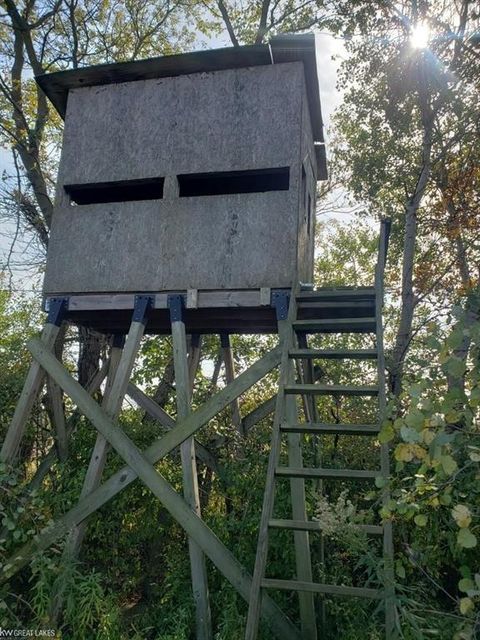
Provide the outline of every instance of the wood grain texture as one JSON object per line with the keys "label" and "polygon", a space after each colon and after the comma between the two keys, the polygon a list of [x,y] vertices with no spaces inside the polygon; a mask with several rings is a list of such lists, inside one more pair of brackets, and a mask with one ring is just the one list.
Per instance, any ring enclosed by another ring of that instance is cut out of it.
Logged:
{"label": "wood grain texture", "polygon": [[[45,378],[45,374],[38,362],[33,361],[30,367],[20,396],[0,452],[0,461],[8,463],[12,463],[17,455],[19,446],[22,438],[34,403],[39,393]],[[61,328],[53,324],[46,324],[42,332],[41,340],[47,349],[52,350]]]}
{"label": "wood grain texture", "polygon": [[[235,382],[221,390],[179,424],[169,433],[156,441],[145,450],[144,455],[149,462],[155,463],[173,450],[202,427],[218,413],[227,407],[232,400],[240,395],[279,364],[280,360],[280,350],[277,346],[236,378]],[[127,465],[114,474],[105,482],[87,497],[81,500],[52,526],[18,550],[6,561],[3,574],[0,578],[0,585],[29,563],[33,555],[46,549],[58,539],[69,532],[72,528],[97,510],[137,478],[136,473]],[[71,377],[65,368],[56,369],[56,380],[65,391],[64,384],[75,390],[75,402],[82,413],[90,419],[110,421],[101,408]],[[46,353],[38,339],[29,342],[28,348],[35,357],[44,357]]]}
{"label": "wood grain texture", "polygon": [[[148,459],[109,417],[104,410],[95,403],[84,389],[73,379],[65,368],[50,354],[45,350],[41,342],[34,340],[29,342],[29,348],[36,359],[73,400],[134,472],[154,494],[204,552],[244,599],[248,601],[251,584],[251,578],[239,562],[183,499],[155,469]],[[276,636],[284,640],[300,640],[299,633],[270,598],[264,597],[261,604],[261,614],[268,622]]]}

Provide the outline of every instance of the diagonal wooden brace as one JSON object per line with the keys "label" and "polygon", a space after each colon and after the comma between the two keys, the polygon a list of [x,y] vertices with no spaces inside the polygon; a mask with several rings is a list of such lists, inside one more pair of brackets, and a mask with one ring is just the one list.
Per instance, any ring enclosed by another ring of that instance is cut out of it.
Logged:
{"label": "diagonal wooden brace", "polygon": [[[17,403],[13,417],[0,452],[0,461],[12,464],[14,462],[33,406],[39,394],[43,384],[45,376],[44,372],[38,363],[35,360],[30,366],[20,397]],[[52,350],[56,339],[60,331],[60,327],[52,323],[47,323],[43,330],[41,340],[48,349]]]}
{"label": "diagonal wooden brace", "polygon": [[[184,500],[155,469],[150,461],[109,417],[106,413],[72,377],[69,373],[44,346],[39,340],[31,340],[28,346],[35,359],[43,368],[70,397],[101,434],[105,437],[134,472],[164,505],[172,515],[246,601],[250,598],[251,578],[233,555],[201,519],[196,514]],[[261,609],[262,617],[267,620],[272,630],[278,638],[289,640],[300,640],[299,632],[272,600],[265,595],[262,599]],[[180,429],[180,424],[171,434]]]}
{"label": "diagonal wooden brace", "polygon": [[[172,451],[231,403],[232,399],[239,396],[278,365],[280,361],[280,347],[276,347],[241,374],[230,384],[220,391],[163,437],[150,445],[143,454],[149,462],[155,463]],[[65,535],[75,526],[101,507],[136,479],[137,475],[128,465],[117,472],[88,496],[81,500],[52,526],[25,545],[4,564],[3,573],[0,577],[0,585],[29,563],[34,553],[47,549],[57,540]],[[103,413],[97,403],[93,400],[85,405],[85,397],[78,409],[89,417],[85,411],[85,406],[97,416],[103,417]],[[36,340],[28,345],[32,353],[42,346]],[[67,380],[75,382],[67,372]]]}

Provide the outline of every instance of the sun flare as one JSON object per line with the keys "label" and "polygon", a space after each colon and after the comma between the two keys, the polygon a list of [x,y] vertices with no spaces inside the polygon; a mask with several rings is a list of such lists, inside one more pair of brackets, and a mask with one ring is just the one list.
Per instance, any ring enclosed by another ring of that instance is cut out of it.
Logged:
{"label": "sun flare", "polygon": [[430,34],[430,30],[429,26],[425,23],[419,23],[413,27],[410,36],[410,42],[412,46],[417,49],[422,49],[427,47],[428,45]]}

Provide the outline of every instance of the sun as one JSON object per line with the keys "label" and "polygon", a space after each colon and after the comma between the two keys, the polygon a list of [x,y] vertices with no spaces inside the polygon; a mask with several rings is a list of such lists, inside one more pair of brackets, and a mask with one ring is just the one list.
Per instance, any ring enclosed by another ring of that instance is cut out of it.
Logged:
{"label": "sun", "polygon": [[410,42],[413,48],[420,49],[425,49],[428,45],[430,34],[430,29],[427,24],[422,22],[423,23],[419,23],[412,28],[410,35]]}

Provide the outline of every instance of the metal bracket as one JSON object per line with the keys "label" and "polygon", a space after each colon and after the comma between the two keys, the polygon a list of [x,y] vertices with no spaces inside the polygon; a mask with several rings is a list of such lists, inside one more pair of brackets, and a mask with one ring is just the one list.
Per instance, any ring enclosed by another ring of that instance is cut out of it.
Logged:
{"label": "metal bracket", "polygon": [[191,335],[191,347],[194,348],[198,348],[200,345],[200,334],[196,333],[192,334]]}
{"label": "metal bracket", "polygon": [[114,334],[113,337],[112,343],[112,347],[116,348],[123,349],[123,348],[125,344],[125,335],[120,333],[121,334]]}
{"label": "metal bracket", "polygon": [[272,294],[272,305],[275,309],[277,318],[277,321],[286,320],[288,315],[288,311],[290,298],[290,291],[273,291]]}
{"label": "metal bracket", "polygon": [[177,294],[173,294],[167,296],[167,305],[170,311],[170,318],[171,322],[183,322],[183,311],[185,304],[185,299],[183,295]]}
{"label": "metal bracket", "polygon": [[67,311],[68,311],[69,300],[68,296],[63,298],[50,298],[48,301],[48,312],[47,323],[52,324],[59,327],[63,320]]}
{"label": "metal bracket", "polygon": [[132,322],[139,322],[146,325],[148,318],[148,312],[152,309],[154,305],[155,297],[147,295],[136,295],[134,302],[134,309],[132,318]]}
{"label": "metal bracket", "polygon": [[229,334],[227,333],[221,333],[220,335],[221,347],[224,348],[230,348],[230,341]]}

